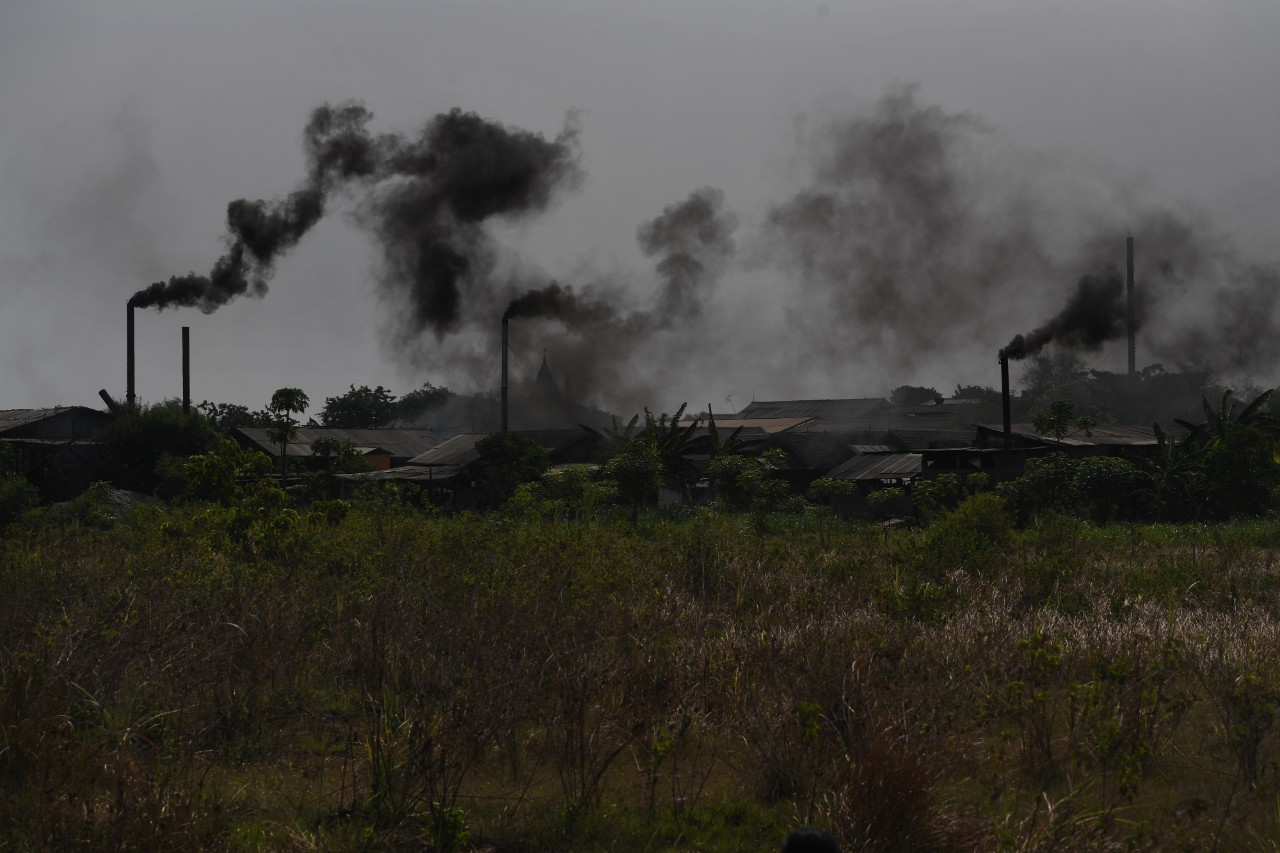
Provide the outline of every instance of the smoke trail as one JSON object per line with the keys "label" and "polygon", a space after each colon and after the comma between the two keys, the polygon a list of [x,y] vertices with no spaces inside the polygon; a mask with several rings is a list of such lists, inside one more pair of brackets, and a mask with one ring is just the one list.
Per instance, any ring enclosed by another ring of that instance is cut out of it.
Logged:
{"label": "smoke trail", "polygon": [[509,128],[456,109],[431,120],[416,141],[396,138],[390,143],[386,173],[391,179],[375,190],[361,210],[360,220],[373,229],[384,253],[383,288],[408,302],[405,330],[410,335],[429,328],[439,337],[458,328],[461,319],[464,283],[481,303],[496,301],[488,271],[495,247],[482,225],[495,216],[514,221],[545,211],[559,191],[576,186],[580,179],[576,126],[571,120],[555,139]]}
{"label": "smoke trail", "polygon": [[616,320],[616,310],[607,303],[594,298],[589,294],[579,292],[555,282],[544,287],[526,291],[511,301],[504,313],[504,319],[527,317],[545,317],[558,319],[575,328],[603,325]]}
{"label": "smoke trail", "polygon": [[[803,186],[769,210],[757,253],[794,275],[801,286],[785,294],[789,326],[799,332],[790,359],[796,365],[846,366],[855,360],[909,378],[970,357],[984,359],[1010,325],[1053,313],[1063,293],[1053,282],[1073,281],[1081,270],[1100,270],[1122,262],[1125,230],[1133,231],[1137,249],[1137,295],[1146,320],[1138,342],[1139,358],[1180,365],[1197,364],[1219,371],[1261,371],[1271,376],[1280,360],[1280,336],[1274,333],[1280,308],[1280,270],[1243,258],[1232,242],[1197,212],[1150,203],[1117,192],[1115,182],[1080,173],[1078,166],[1011,148],[979,118],[922,102],[914,85],[892,87],[868,109],[826,116],[803,125],[799,162],[809,170]],[[1045,346],[1044,334],[1061,346],[1090,352],[1124,335],[1122,299],[1110,272],[1078,284],[1067,311],[1010,347],[1029,354]]]}
{"label": "smoke trail", "polygon": [[1076,290],[1062,310],[1045,324],[1026,335],[1018,334],[1001,352],[1010,359],[1019,360],[1038,353],[1052,341],[1073,349],[1096,351],[1105,343],[1125,336],[1127,331],[1124,284],[1117,270],[1110,268],[1100,275],[1087,275],[1079,280]]}
{"label": "smoke trail", "polygon": [[229,247],[207,276],[191,273],[155,283],[133,295],[128,303],[132,307],[163,309],[170,306],[196,307],[208,314],[240,295],[265,296],[278,257],[293,247],[323,216],[328,195],[345,181],[373,174],[378,164],[373,142],[364,129],[372,114],[360,104],[351,102],[335,107],[325,105],[314,111],[304,133],[304,147],[308,161],[308,176],[301,186],[280,201],[238,199],[229,203],[226,216]]}
{"label": "smoke trail", "polygon": [[208,314],[240,295],[264,296],[278,258],[293,247],[323,216],[331,194],[359,184],[366,189],[358,220],[372,228],[384,250],[383,286],[408,301],[411,310],[406,316],[413,333],[429,328],[440,334],[457,327],[464,280],[483,289],[483,262],[493,249],[482,223],[493,217],[516,219],[546,210],[557,191],[578,181],[576,128],[571,124],[554,140],[503,126],[457,109],[431,119],[416,139],[390,134],[374,138],[366,131],[373,114],[357,101],[322,106],[313,112],[302,137],[308,164],[306,180],[283,200],[235,200],[227,206],[228,249],[207,276],[191,273],[154,284],[131,297],[133,307],[195,306]]}
{"label": "smoke trail", "polygon": [[[509,302],[505,317],[544,318],[562,323],[567,333],[550,342],[554,362],[572,366],[575,387],[582,393],[598,393],[615,402],[631,405],[625,398],[653,390],[644,377],[668,368],[675,371],[688,345],[678,343],[684,331],[697,328],[705,302],[735,252],[733,236],[738,218],[723,209],[723,192],[704,186],[637,228],[637,242],[646,256],[657,257],[658,288],[648,305],[628,306],[625,293],[591,287],[577,289],[558,283],[524,291]],[[674,334],[676,346],[655,346],[662,334]]]}
{"label": "smoke trail", "polygon": [[734,251],[732,234],[737,225],[737,217],[722,211],[723,193],[716,188],[705,187],[695,191],[680,204],[665,208],[663,214],[638,228],[637,239],[641,249],[647,256],[662,256],[655,268],[663,282],[655,312],[655,323],[665,326],[677,319],[691,320],[701,314],[703,297],[702,289],[710,276],[717,274]]}

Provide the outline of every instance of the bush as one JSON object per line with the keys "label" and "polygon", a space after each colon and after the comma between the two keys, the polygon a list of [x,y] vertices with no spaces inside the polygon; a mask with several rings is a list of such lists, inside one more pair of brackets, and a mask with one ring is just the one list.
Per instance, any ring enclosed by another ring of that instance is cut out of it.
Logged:
{"label": "bush", "polygon": [[18,474],[0,474],[0,531],[28,510],[39,504],[39,492],[25,477]]}
{"label": "bush", "polygon": [[1131,520],[1137,517],[1140,511],[1140,492],[1146,479],[1142,471],[1134,464],[1124,459],[1113,457],[1096,456],[1078,460],[1070,489],[1079,498],[1081,509],[1095,521],[1105,523],[1115,520]]}
{"label": "bush", "polygon": [[940,561],[967,568],[975,568],[996,549],[1007,544],[1012,539],[1013,523],[1003,499],[989,492],[984,492],[966,498],[955,509],[936,518],[926,531],[926,546],[929,553]]}

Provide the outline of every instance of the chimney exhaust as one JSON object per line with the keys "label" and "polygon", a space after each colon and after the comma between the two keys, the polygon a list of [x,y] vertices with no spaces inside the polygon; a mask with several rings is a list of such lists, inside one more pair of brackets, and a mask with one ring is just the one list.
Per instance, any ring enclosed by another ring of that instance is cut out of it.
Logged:
{"label": "chimney exhaust", "polygon": [[1002,412],[1003,418],[1003,450],[1012,450],[1011,415],[1011,407],[1008,356],[1002,348],[999,353],[999,361],[1001,373]]}
{"label": "chimney exhaust", "polygon": [[127,376],[126,405],[128,409],[132,410],[136,409],[137,402],[135,380],[135,308],[130,304],[127,309]]}
{"label": "chimney exhaust", "polygon": [[501,325],[501,433],[508,433],[508,317],[504,314]]}
{"label": "chimney exhaust", "polygon": [[190,330],[189,326],[182,326],[182,333],[182,409],[184,415],[189,415],[191,410],[190,375]]}
{"label": "chimney exhaust", "polygon": [[1127,272],[1126,277],[1127,303],[1127,335],[1128,357],[1128,373],[1131,377],[1136,375],[1136,332],[1135,309],[1134,256],[1134,240],[1131,233],[1127,236],[1126,247]]}

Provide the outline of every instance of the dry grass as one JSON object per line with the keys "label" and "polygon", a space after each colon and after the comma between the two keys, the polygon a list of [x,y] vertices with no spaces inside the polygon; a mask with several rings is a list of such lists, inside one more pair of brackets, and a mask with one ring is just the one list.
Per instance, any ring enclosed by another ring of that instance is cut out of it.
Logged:
{"label": "dry grass", "polygon": [[145,510],[107,530],[11,530],[4,544],[0,630],[0,845],[22,848],[360,849],[433,845],[435,849],[775,849],[790,824],[824,824],[851,849],[1018,850],[1260,846],[1277,841],[1280,601],[1270,527],[1104,529],[1063,522],[1031,531],[997,547],[942,531],[884,533],[835,523],[703,515],[640,526],[352,513],[340,526],[305,521],[269,546],[237,540],[215,510]]}

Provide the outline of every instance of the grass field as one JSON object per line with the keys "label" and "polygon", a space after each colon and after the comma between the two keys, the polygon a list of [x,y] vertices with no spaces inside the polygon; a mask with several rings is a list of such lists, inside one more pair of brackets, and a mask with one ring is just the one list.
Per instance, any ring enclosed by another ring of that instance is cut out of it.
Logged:
{"label": "grass field", "polygon": [[1062,518],[1014,532],[993,500],[972,500],[923,529],[886,530],[819,515],[771,516],[683,510],[626,520],[542,521],[504,515],[437,517],[386,500],[251,517],[215,506],[139,507],[115,521],[86,503],[60,519],[32,517],[5,535],[0,580],[0,848],[224,849],[777,850],[790,827],[809,822],[831,830],[849,850],[1267,849],[1280,843],[1280,645],[1279,524],[1096,527]]}

